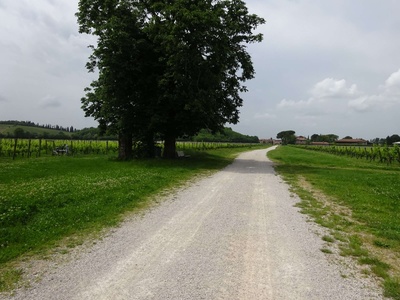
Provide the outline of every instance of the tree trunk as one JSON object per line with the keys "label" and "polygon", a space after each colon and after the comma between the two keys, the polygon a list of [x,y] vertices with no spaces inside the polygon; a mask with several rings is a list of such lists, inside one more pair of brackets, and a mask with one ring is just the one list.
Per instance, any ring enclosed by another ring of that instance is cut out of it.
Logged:
{"label": "tree trunk", "polygon": [[149,133],[145,137],[145,142],[144,140],[146,147],[146,157],[150,158],[154,158],[155,156],[155,148],[154,139],[154,135]]}
{"label": "tree trunk", "polygon": [[118,154],[118,159],[123,160],[128,160],[132,158],[132,148],[133,144],[132,139],[132,134],[123,133],[119,133],[118,142],[119,151]]}
{"label": "tree trunk", "polygon": [[168,159],[172,159],[176,158],[176,138],[171,136],[172,137],[166,137],[164,142],[164,146],[163,157]]}

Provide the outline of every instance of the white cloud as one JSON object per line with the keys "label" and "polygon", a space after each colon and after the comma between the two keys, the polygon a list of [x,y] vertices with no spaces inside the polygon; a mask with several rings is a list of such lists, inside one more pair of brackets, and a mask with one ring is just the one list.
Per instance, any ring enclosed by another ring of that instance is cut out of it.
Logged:
{"label": "white cloud", "polygon": [[359,97],[348,102],[348,106],[352,109],[359,112],[371,111],[373,109],[386,110],[390,109],[394,105],[400,103],[400,69],[390,75],[383,85],[380,86],[380,92],[376,94],[372,95],[368,95],[364,94]]}
{"label": "white cloud", "polygon": [[385,110],[389,108],[396,103],[400,103],[400,70],[390,75],[383,85],[380,86],[380,92],[376,94],[368,94],[359,91],[356,84],[348,85],[345,79],[340,79],[326,78],[314,85],[308,93],[312,96],[305,100],[292,100],[282,99],[277,105],[277,109],[288,109],[305,112],[312,116],[334,112],[345,111],[345,105],[347,102],[347,107],[356,112],[366,112],[377,108]]}
{"label": "white cloud", "polygon": [[309,106],[312,102],[312,100],[311,98],[306,101],[302,100],[298,101],[283,99],[277,104],[277,108],[282,109],[288,108],[299,109]]}
{"label": "white cloud", "polygon": [[338,98],[353,97],[358,94],[357,87],[354,83],[349,87],[348,87],[345,79],[338,80],[331,78],[327,78],[317,83],[312,89],[311,94],[313,98],[321,100],[325,98]]}
{"label": "white cloud", "polygon": [[370,111],[373,107],[377,101],[377,100],[378,99],[373,96],[361,96],[361,97],[351,100],[348,103],[348,107],[354,110],[354,111],[361,112]]}
{"label": "white cloud", "polygon": [[385,87],[389,88],[394,87],[398,88],[399,86],[400,88],[400,69],[396,72],[392,73],[388,79],[387,79],[385,83]]}
{"label": "white cloud", "polygon": [[283,99],[278,103],[277,108],[282,109],[294,109],[299,110],[308,109],[312,108],[317,110],[316,113],[324,113],[328,107],[332,109],[334,104],[336,106],[344,99],[351,99],[356,97],[359,93],[355,84],[353,84],[349,87],[344,79],[338,80],[331,78],[327,78],[315,84],[309,92],[310,96],[307,100],[297,100],[299,101]]}
{"label": "white cloud", "polygon": [[386,81],[383,87],[383,96],[386,98],[387,102],[400,102],[400,69],[396,72],[392,73]]}

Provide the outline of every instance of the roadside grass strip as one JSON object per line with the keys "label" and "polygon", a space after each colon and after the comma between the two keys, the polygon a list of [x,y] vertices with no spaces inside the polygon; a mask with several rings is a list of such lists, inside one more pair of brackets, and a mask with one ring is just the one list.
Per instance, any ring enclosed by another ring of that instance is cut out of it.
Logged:
{"label": "roadside grass strip", "polygon": [[321,237],[326,243],[326,247],[320,250],[326,253],[330,253],[329,249],[338,246],[340,255],[354,258],[362,266],[364,274],[373,274],[381,280],[385,296],[400,300],[400,166],[386,166],[378,163],[358,160],[356,158],[340,157],[327,153],[309,151],[298,147],[282,146],[268,153],[269,158],[276,162],[276,170],[291,186],[294,193],[298,194],[302,201],[297,205],[316,222],[329,230],[330,235]]}

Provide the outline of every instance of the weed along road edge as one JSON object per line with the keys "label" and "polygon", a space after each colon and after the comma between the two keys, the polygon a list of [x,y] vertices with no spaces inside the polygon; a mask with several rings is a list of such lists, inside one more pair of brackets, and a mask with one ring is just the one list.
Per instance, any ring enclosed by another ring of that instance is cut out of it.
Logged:
{"label": "weed along road edge", "polygon": [[332,262],[328,255],[321,251],[324,242],[316,231],[321,230],[294,206],[300,200],[289,192],[289,188],[274,171],[272,162],[266,158],[266,149],[242,153],[231,165],[209,177],[198,180],[187,187],[175,193],[143,214],[131,217],[90,248],[80,253],[78,257],[47,272],[39,282],[33,282],[30,288],[17,291],[11,299],[211,299],[383,299],[380,289],[371,279],[354,276],[344,276],[348,267]]}

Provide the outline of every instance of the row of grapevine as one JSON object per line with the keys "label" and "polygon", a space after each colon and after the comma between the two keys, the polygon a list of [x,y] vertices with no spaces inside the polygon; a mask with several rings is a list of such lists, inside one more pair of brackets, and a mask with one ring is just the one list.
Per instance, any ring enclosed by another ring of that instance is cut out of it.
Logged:
{"label": "row of grapevine", "polygon": [[32,139],[0,139],[0,156],[7,157],[39,157],[43,155],[58,155],[93,154],[110,154],[117,153],[118,149],[118,145],[116,141],[87,141],[65,140],[54,140]]}
{"label": "row of grapevine", "polygon": [[209,150],[225,148],[230,148],[247,147],[252,144],[246,143],[236,143],[216,142],[177,142],[176,146],[178,150],[200,150],[198,151],[205,150]]}
{"label": "row of grapevine", "polygon": [[371,161],[377,161],[381,163],[385,163],[389,165],[395,162],[400,163],[400,147],[397,145],[391,147],[387,146],[381,146],[375,145],[371,147],[361,146],[318,146],[307,145],[303,146],[297,146],[310,150],[324,152],[336,155],[347,156],[359,159],[365,159]]}
{"label": "row of grapevine", "polygon": [[[118,150],[118,141],[101,141],[73,140],[57,140],[35,139],[16,139],[4,138],[0,140],[0,157],[39,157],[43,155],[66,155],[89,154],[117,154]],[[207,142],[177,142],[177,150],[207,150],[223,148],[231,148],[249,146],[249,144],[243,143],[229,143]],[[159,149],[163,147],[162,143],[158,143]]]}

